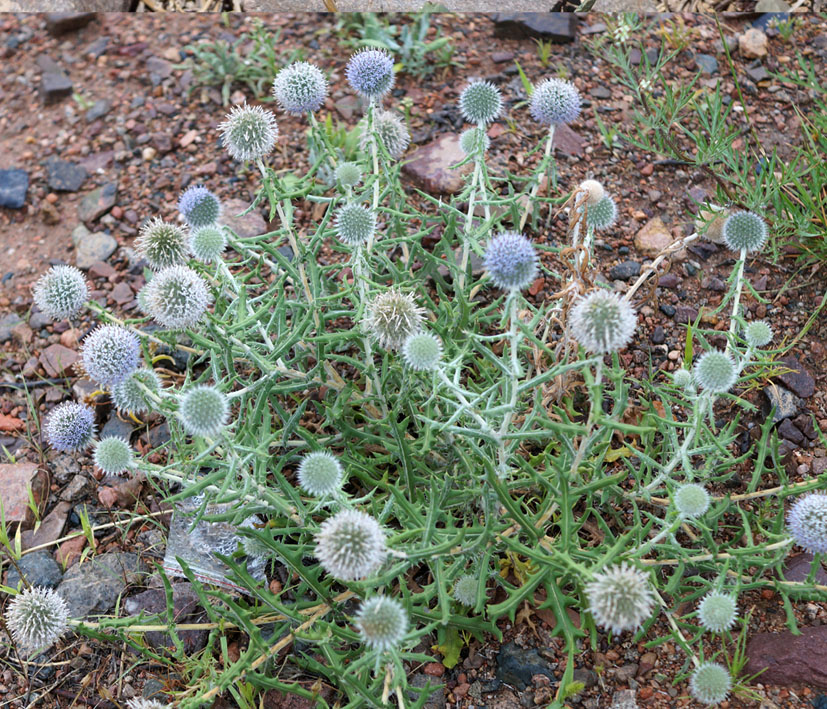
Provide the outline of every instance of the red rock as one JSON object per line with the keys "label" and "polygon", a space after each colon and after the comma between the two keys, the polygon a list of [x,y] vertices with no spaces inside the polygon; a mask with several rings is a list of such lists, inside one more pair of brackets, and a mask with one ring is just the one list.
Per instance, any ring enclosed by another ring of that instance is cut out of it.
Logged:
{"label": "red rock", "polygon": [[652,176],[654,169],[654,164],[648,163],[641,168],[640,173],[643,176]]}
{"label": "red rock", "polygon": [[134,293],[128,284],[124,282],[121,282],[116,285],[111,294],[112,299],[119,305],[123,305],[131,301],[134,297]]}
{"label": "red rock", "polygon": [[536,296],[542,289],[545,282],[542,276],[534,280],[531,285],[529,289],[529,293]]}
{"label": "red rock", "polygon": [[72,367],[80,358],[76,352],[60,344],[52,344],[42,352],[39,360],[50,377],[54,377],[69,376],[73,374]]}
{"label": "red rock", "polygon": [[438,662],[432,662],[425,664],[423,670],[425,674],[436,677],[442,677],[445,671],[445,668],[443,664]]}
{"label": "red rock", "polygon": [[97,261],[90,267],[88,272],[90,278],[104,278],[108,279],[118,274],[117,272],[112,266],[105,262]]}
{"label": "red rock", "polygon": [[575,157],[581,157],[584,153],[584,139],[566,124],[561,124],[556,127],[553,140],[553,147],[560,153],[566,156]]}
{"label": "red rock", "polygon": [[60,537],[65,526],[68,516],[72,509],[72,504],[68,501],[61,501],[42,519],[40,524],[36,531],[26,530],[21,534],[21,545],[24,550],[54,541]]}
{"label": "red rock", "polygon": [[456,194],[463,189],[465,182],[464,176],[473,169],[470,162],[458,168],[452,167],[466,158],[460,147],[458,134],[444,134],[431,142],[416,149],[411,156],[409,161],[403,165],[402,170],[418,187],[432,194]]}
{"label": "red rock", "polygon": [[62,565],[64,569],[69,567],[75,563],[80,557],[87,543],[87,540],[84,534],[67,540],[60,544],[59,548],[55,553],[55,558],[58,563]]}
{"label": "red rock", "polygon": [[2,497],[5,519],[6,523],[19,523],[23,529],[31,527],[34,521],[34,513],[30,506],[30,491],[36,505],[40,505],[44,495],[47,491],[48,477],[45,471],[39,469],[36,464],[27,463],[17,464],[0,464],[0,490],[2,490]]}
{"label": "red rock", "polygon": [[243,216],[235,216],[242,213],[248,209],[249,205],[245,200],[233,199],[225,202],[222,219],[222,223],[228,227],[239,237],[244,238],[259,236],[267,232],[267,224],[259,212],[254,210]]}
{"label": "red rock", "polygon": [[802,634],[797,636],[788,631],[781,633],[759,633],[750,638],[746,653],[749,660],[743,673],[750,675],[767,668],[760,676],[763,684],[778,684],[786,686],[797,684],[827,688],[827,626],[801,628]]}
{"label": "red rock", "polygon": [[7,432],[11,432],[25,429],[25,423],[20,419],[0,413],[0,431]]}
{"label": "red rock", "polygon": [[139,498],[142,490],[143,482],[143,477],[138,477],[117,482],[111,486],[103,486],[98,489],[98,499],[104,507],[115,507],[128,508],[132,507]]}

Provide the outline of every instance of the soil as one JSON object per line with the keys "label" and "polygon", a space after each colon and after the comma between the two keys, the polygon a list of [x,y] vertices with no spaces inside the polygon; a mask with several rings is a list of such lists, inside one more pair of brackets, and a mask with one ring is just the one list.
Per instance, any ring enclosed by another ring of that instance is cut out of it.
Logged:
{"label": "soil", "polygon": [[[153,215],[175,220],[177,196],[188,184],[203,183],[224,199],[252,200],[256,175],[241,173],[220,147],[216,128],[226,112],[218,89],[193,86],[192,72],[180,67],[188,44],[205,40],[234,39],[251,27],[251,16],[151,15],[103,15],[83,29],[53,39],[39,15],[0,17],[4,71],[0,84],[0,168],[23,168],[31,178],[26,205],[20,210],[0,209],[0,319],[16,313],[29,328],[17,327],[0,348],[0,415],[23,422],[25,432],[0,431],[0,443],[18,460],[46,464],[52,472],[51,494],[41,507],[43,516],[55,509],[70,480],[59,474],[54,452],[42,448],[34,421],[81,384],[76,377],[57,380],[58,387],[40,386],[47,376],[37,358],[55,342],[73,349],[94,324],[90,318],[75,326],[45,323],[32,313],[31,285],[51,263],[76,263],[71,234],[79,224],[78,203],[92,189],[112,182],[118,186],[115,207],[87,227],[114,236],[119,248],[89,275],[97,297],[117,314],[131,311],[144,276],[132,269],[131,251],[140,223]],[[609,75],[606,63],[585,51],[584,42],[601,31],[602,17],[586,15],[574,43],[552,46],[548,66],[543,66],[533,40],[492,40],[492,23],[485,15],[436,16],[433,24],[454,40],[456,65],[424,79],[400,74],[394,97],[409,97],[413,140],[420,143],[453,129],[449,118],[466,77],[490,77],[511,97],[520,89],[514,59],[531,78],[564,72],[587,100],[581,118],[572,126],[586,144],[582,155],[558,159],[560,188],[568,190],[587,177],[601,180],[620,205],[620,220],[596,248],[597,267],[605,280],[621,261],[646,262],[633,243],[636,233],[657,215],[675,238],[692,232],[693,201],[715,192],[709,176],[625,145],[605,146],[595,117],[629,128],[632,98]],[[763,317],[793,346],[791,352],[815,380],[815,394],[798,401],[801,413],[814,416],[822,430],[827,429],[827,323],[820,317],[803,337],[795,338],[821,303],[825,288],[823,263],[802,261],[793,240],[750,260],[747,271],[766,304],[746,295],[744,302],[748,316]],[[623,355],[631,376],[646,380],[650,369],[674,370],[681,356],[686,328],[673,313],[682,306],[712,311],[722,298],[717,284],[728,277],[734,263],[729,253],[706,242],[670,267],[672,285],[654,289],[639,307],[641,339]],[[2,659],[0,697],[9,707],[25,707],[28,690],[47,687],[43,706],[70,707],[76,695],[91,706],[105,707],[141,692],[147,680],[176,683],[149,664],[119,670],[133,660],[101,643],[73,638],[53,654],[58,665],[51,679],[28,681],[11,658]],[[575,659],[579,670],[599,673],[575,703],[589,709],[608,707],[615,693],[630,687],[643,707],[687,707],[687,683],[670,684],[684,658],[671,642],[647,649],[644,642],[668,634],[665,622],[656,624],[639,644],[626,637],[600,640],[599,653],[585,648]],[[478,700],[473,694],[494,677],[501,648],[491,641],[474,641],[455,669],[445,670],[434,652],[434,664],[414,669],[446,684],[444,698],[452,707],[546,705],[554,692],[540,674],[524,692],[504,686]],[[343,69],[350,52],[335,42],[333,15],[260,15],[268,29],[281,31],[279,47],[287,53],[298,47],[311,48],[309,59],[335,70],[334,93],[324,110],[353,125],[359,115],[344,119]],[[746,109],[765,148],[776,147],[782,159],[790,159],[799,136],[795,103],[808,111],[807,93],[769,79],[745,91]],[[527,175],[535,159],[521,157],[543,137],[522,109],[491,127],[491,172],[505,168]],[[798,50],[815,63],[817,76],[825,76],[825,24],[815,16],[803,15],[788,41],[771,35],[765,67],[774,72],[792,64]],[[689,42],[669,67],[665,81],[687,82],[696,71],[694,53],[714,55],[725,68],[714,19],[688,15],[669,18],[688,32]],[[565,660],[542,612],[527,612],[515,626],[503,621],[504,642],[537,649],[561,670]],[[820,692],[817,688],[756,685],[752,686],[762,701],[734,698],[721,707],[805,707]],[[753,609],[750,632],[783,631],[786,619],[778,596],[767,591],[744,593],[742,607]],[[74,96],[45,106],[38,96],[38,57],[49,56],[71,76]],[[302,134],[304,121],[280,116],[280,145],[271,162],[275,168],[305,169]],[[84,164],[89,175],[79,192],[52,192],[47,182],[46,160],[54,157]],[[786,467],[791,481],[806,479],[825,454],[823,443],[809,440],[786,446]],[[147,554],[146,527],[134,526],[128,535],[99,533],[96,552],[125,551]],[[70,504],[85,502],[107,514],[98,476],[87,457],[80,457],[79,474],[85,482]],[[161,512],[161,502],[147,486],[119,503],[136,511]],[[799,604],[794,611],[800,625],[821,624],[827,617],[827,603]],[[565,221],[556,217],[531,236],[558,245],[565,235]],[[700,82],[701,91],[720,78],[726,95],[736,98],[733,79],[720,69]],[[749,18],[722,18],[726,36],[742,34]],[[549,276],[530,291],[538,303],[556,290]],[[103,99],[111,105],[103,115],[87,121],[87,110]],[[20,384],[30,384],[36,415],[30,415]],[[240,86],[232,86],[232,102],[254,98]],[[733,55],[741,79],[752,61]],[[727,321],[711,315],[706,324],[725,330]],[[312,207],[300,204],[295,217],[308,220]],[[306,706],[297,700],[286,704],[272,696],[270,706]],[[760,405],[758,389],[744,395]],[[104,53],[97,55],[103,36],[108,38]]]}

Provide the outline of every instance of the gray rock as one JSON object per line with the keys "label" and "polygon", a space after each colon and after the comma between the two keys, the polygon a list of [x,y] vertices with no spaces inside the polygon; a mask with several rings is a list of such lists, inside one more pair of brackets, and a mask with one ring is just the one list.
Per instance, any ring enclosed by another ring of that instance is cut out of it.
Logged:
{"label": "gray rock", "polygon": [[714,56],[705,54],[698,54],[694,56],[696,65],[701,72],[709,75],[716,73],[718,68],[718,64],[717,60]]}
{"label": "gray rock", "polygon": [[89,193],[83,198],[78,207],[78,213],[79,219],[83,222],[90,222],[94,221],[106,213],[115,205],[117,196],[117,186],[113,183],[108,183]]}
{"label": "gray rock", "polygon": [[635,690],[631,689],[615,691],[613,695],[611,709],[638,709]]}
{"label": "gray rock", "polygon": [[804,441],[804,435],[793,423],[788,417],[782,421],[778,427],[779,435],[786,440],[801,446]]}
{"label": "gray rock", "polygon": [[73,83],[63,71],[47,71],[42,74],[39,89],[39,94],[44,105],[48,105],[56,103],[71,95],[73,90]]}
{"label": "gray rock", "polygon": [[813,378],[802,365],[796,357],[789,355],[780,359],[779,363],[792,371],[781,374],[778,378],[783,384],[801,398],[808,398],[814,395],[815,389],[815,382]]}
{"label": "gray rock", "polygon": [[513,39],[536,38],[549,39],[554,42],[565,43],[573,41],[575,37],[577,22],[576,13],[558,12],[510,12],[510,13],[494,13],[491,18],[495,24],[494,36],[498,38]]}
{"label": "gray rock", "polygon": [[747,76],[756,84],[771,78],[770,74],[762,65],[758,64],[759,65],[748,67],[746,71]]}
{"label": "gray rock", "polygon": [[0,318],[0,345],[8,341],[12,338],[12,329],[17,325],[22,322],[22,318],[17,313],[11,312]]}
{"label": "gray rock", "polygon": [[88,122],[92,122],[104,116],[110,111],[112,103],[109,99],[100,99],[95,102],[92,107],[87,110],[86,115],[86,119]]}
{"label": "gray rock", "polygon": [[765,398],[764,411],[767,416],[774,407],[773,423],[777,423],[785,419],[793,417],[797,414],[797,402],[794,394],[787,389],[774,383],[771,383],[765,387],[763,391]]}
{"label": "gray rock", "polygon": [[63,597],[69,608],[70,617],[81,618],[109,612],[122,592],[131,584],[139,582],[146,574],[146,567],[136,554],[127,552],[109,552],[89,559],[70,568],[57,588],[57,592]]}
{"label": "gray rock", "polygon": [[84,27],[94,20],[96,16],[94,12],[51,12],[46,14],[46,30],[53,36],[58,36]]}
{"label": "gray rock", "polygon": [[76,192],[82,185],[88,177],[88,173],[84,167],[75,163],[52,158],[46,162],[47,174],[47,180],[50,188],[55,191]]}
{"label": "gray rock", "polygon": [[123,438],[128,441],[130,438],[134,427],[129,423],[120,419],[113,411],[100,433],[100,438],[109,437],[118,437]]}
{"label": "gray rock", "polygon": [[224,203],[223,215],[220,221],[228,227],[240,238],[247,238],[263,235],[267,230],[267,224],[259,212],[254,210],[242,216],[238,216],[247,210],[249,205],[245,200],[231,199]]}
{"label": "gray rock", "polygon": [[14,209],[19,209],[23,207],[25,202],[29,183],[28,173],[24,170],[20,169],[4,169],[0,171],[0,207],[4,207]]}
{"label": "gray rock", "polygon": [[532,684],[532,676],[539,674],[546,675],[553,683],[557,679],[550,663],[540,656],[536,649],[523,649],[511,642],[500,648],[496,659],[497,663],[496,676],[500,681],[522,691]]}
{"label": "gray rock", "polygon": [[639,263],[632,261],[625,261],[611,268],[609,276],[611,280],[620,280],[627,281],[638,276],[641,271],[641,266]]}
{"label": "gray rock", "polygon": [[[409,679],[408,687],[420,689],[423,688],[430,682],[432,687],[436,686],[428,697],[423,709],[445,709],[446,705],[446,701],[442,686],[439,678],[431,677],[422,672],[418,672]],[[419,694],[410,690],[408,694],[413,704]]]}
{"label": "gray rock", "polygon": [[100,232],[91,233],[82,223],[72,232],[72,238],[76,251],[76,264],[79,269],[87,270],[98,261],[104,261],[117,249],[117,241],[110,235]]}
{"label": "gray rock", "polygon": [[[203,619],[204,613],[197,595],[193,592],[190,582],[172,583],[173,599],[173,618],[176,623],[198,622]],[[167,610],[166,596],[164,588],[151,588],[125,600],[123,606],[126,613],[135,616],[142,612],[149,614],[165,614]],[[188,655],[205,648],[208,636],[208,630],[178,630],[178,637],[183,643]],[[145,636],[147,643],[154,648],[175,647],[169,633],[150,631]]]}
{"label": "gray rock", "polygon": [[9,569],[6,580],[6,585],[16,589],[21,579],[21,573],[28,583],[34,586],[42,586],[55,589],[60,583],[63,575],[60,567],[48,551],[37,551],[30,554],[24,555],[17,563],[17,569],[13,566]]}

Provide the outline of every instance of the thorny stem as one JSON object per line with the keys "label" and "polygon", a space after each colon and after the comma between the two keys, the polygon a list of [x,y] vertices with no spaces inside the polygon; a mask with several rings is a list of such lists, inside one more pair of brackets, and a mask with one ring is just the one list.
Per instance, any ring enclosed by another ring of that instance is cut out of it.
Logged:
{"label": "thorny stem", "polygon": [[543,177],[547,171],[549,162],[552,158],[552,152],[553,140],[556,126],[552,123],[549,128],[545,147],[544,156],[539,169],[522,216],[520,222],[520,231],[522,231],[530,213],[533,208],[534,200],[539,190]]}
{"label": "thorny stem", "polygon": [[[388,415],[387,405],[382,394],[382,388],[376,370],[370,333],[365,332],[363,337],[366,373],[365,394],[370,395],[373,389],[380,398],[380,404],[383,416]],[[353,253],[352,268],[354,280],[358,287],[359,293],[359,308],[363,307],[369,301],[368,284],[368,271],[365,261],[365,255],[361,247],[357,247]]]}
{"label": "thorny stem", "polygon": [[517,382],[523,373],[518,358],[518,351],[521,335],[518,330],[519,314],[519,291],[511,290],[507,298],[506,308],[509,312],[510,325],[508,334],[510,355],[510,364],[509,373],[506,385],[509,393],[508,407],[497,435],[498,439],[498,461],[500,473],[500,477],[504,477],[508,470],[507,461],[507,453],[504,438],[510,426],[516,411],[519,387]]}
{"label": "thorny stem", "polygon": [[735,291],[733,297],[733,301],[730,326],[729,331],[730,335],[725,352],[729,352],[732,348],[734,339],[734,334],[737,327],[741,293],[743,288],[745,262],[747,253],[745,249],[741,249],[737,266]]}
{"label": "thorny stem", "polygon": [[471,235],[473,228],[473,218],[477,185],[480,177],[481,165],[481,159],[477,155],[474,162],[474,169],[471,182],[471,187],[463,235],[462,258],[461,256],[460,271],[458,281],[457,291],[462,291],[464,287],[466,274],[470,253]]}
{"label": "thorny stem", "polygon": [[[375,215],[379,207],[380,188],[380,177],[378,155],[378,150],[375,127],[375,102],[371,99],[368,108],[368,128],[373,174],[373,191],[372,210]],[[374,238],[372,233],[366,246],[368,256],[372,249]]]}

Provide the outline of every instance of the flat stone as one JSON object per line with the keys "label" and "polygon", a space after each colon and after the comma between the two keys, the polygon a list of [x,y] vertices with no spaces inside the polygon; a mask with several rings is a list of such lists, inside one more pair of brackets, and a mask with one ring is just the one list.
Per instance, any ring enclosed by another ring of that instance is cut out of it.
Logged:
{"label": "flat stone", "polygon": [[789,21],[789,5],[781,0],[759,0],[755,8],[755,12],[760,12],[759,6],[768,7],[774,6],[780,8],[785,8],[777,11],[765,12],[752,21],[752,26],[766,33],[773,23],[783,23]]}
{"label": "flat stone", "polygon": [[[788,556],[783,571],[783,579],[789,581],[802,582],[806,580],[811,570],[814,557],[811,552],[806,552],[790,559]],[[815,580],[815,584],[827,585],[827,573],[820,563],[816,571]],[[813,600],[816,600],[815,594]]]}
{"label": "flat stone", "polygon": [[93,12],[51,12],[46,14],[46,28],[49,33],[54,36],[59,36],[66,33],[80,29],[88,25],[97,15]]}
{"label": "flat stone", "polygon": [[103,427],[100,433],[100,438],[109,437],[120,437],[129,440],[133,430],[133,425],[126,421],[121,420],[113,410],[106,423]]}
{"label": "flat stone", "polygon": [[600,99],[607,99],[611,98],[612,94],[611,90],[608,87],[600,85],[593,88],[589,90],[589,93],[592,97]]}
{"label": "flat stone", "polygon": [[23,528],[30,528],[34,521],[34,513],[30,507],[30,490],[36,505],[40,505],[44,494],[47,490],[48,480],[48,475],[35,464],[29,463],[17,463],[15,464],[0,464],[0,488],[2,496],[5,519],[7,523],[19,524]]}
{"label": "flat stone", "polygon": [[764,58],[767,54],[767,48],[768,42],[766,34],[759,29],[752,27],[743,34],[738,37],[738,45],[741,56],[745,58]]}
{"label": "flat stone", "polygon": [[514,57],[514,53],[509,51],[500,51],[492,53],[491,58],[494,63],[503,63],[507,62],[512,61]]}
{"label": "flat stone", "polygon": [[[188,582],[172,583],[173,601],[173,620],[177,623],[192,623],[201,621],[205,614],[201,607],[198,597]],[[123,607],[126,613],[135,616],[142,612],[149,614],[161,614],[165,619],[167,608],[165,590],[161,588],[151,588],[125,600]],[[188,655],[205,648],[208,637],[208,630],[180,630],[177,635],[183,643]],[[152,648],[170,648],[175,646],[168,632],[150,631],[143,636]]]}
{"label": "flat stone", "polygon": [[544,675],[549,678],[552,682],[556,681],[556,677],[550,665],[544,658],[540,656],[536,649],[526,649],[522,648],[511,642],[501,647],[496,657],[497,666],[496,677],[502,682],[510,685],[521,691],[533,684],[532,677],[539,674]]}
{"label": "flat stone", "polygon": [[609,274],[610,280],[620,280],[627,281],[638,276],[641,270],[641,264],[633,261],[626,261],[612,267]]}
{"label": "flat stone", "polygon": [[764,411],[765,415],[769,415],[770,411],[775,407],[775,412],[773,416],[773,423],[778,423],[785,419],[796,416],[798,409],[795,395],[786,388],[771,381],[763,390],[765,398]]}
{"label": "flat stone", "polygon": [[55,191],[76,192],[82,185],[88,177],[88,173],[84,167],[75,163],[52,158],[46,162],[47,174],[47,180],[50,188]]}
{"label": "flat stone", "polygon": [[701,72],[710,75],[716,73],[718,69],[718,62],[714,55],[698,54],[695,57],[695,64]]}
{"label": "flat stone", "polygon": [[94,264],[100,261],[105,261],[116,250],[118,245],[116,240],[110,235],[101,232],[88,233],[76,242],[76,263],[77,267],[83,270],[87,270]]}
{"label": "flat stone", "polygon": [[757,84],[760,82],[771,78],[770,73],[761,65],[759,64],[753,67],[748,67],[745,71],[748,77]]}
{"label": "flat stone", "polygon": [[86,120],[91,123],[104,116],[111,110],[112,104],[111,100],[107,99],[99,99],[86,111]]}
{"label": "flat stone", "polygon": [[788,686],[800,684],[827,688],[827,626],[801,627],[801,635],[794,635],[788,631],[780,633],[757,633],[748,640],[746,654],[749,659],[744,674],[751,675],[766,669],[761,675],[761,683]]}
{"label": "flat stone", "polygon": [[54,589],[61,582],[63,575],[61,569],[49,552],[44,550],[22,556],[15,566],[10,567],[4,584],[12,588],[17,588],[22,576],[31,586],[41,586]]}
{"label": "flat stone", "polygon": [[73,83],[63,71],[50,71],[42,73],[39,89],[39,95],[44,105],[49,105],[57,103],[71,95],[73,90]]}
{"label": "flat stone", "polygon": [[[673,244],[675,239],[660,217],[656,216],[647,222],[636,234],[634,240],[634,245],[639,254],[645,257],[654,258],[664,249]],[[671,256],[673,260],[680,261],[686,258],[686,250],[682,248]]]}
{"label": "flat stone", "polygon": [[633,689],[625,689],[621,690],[618,690],[613,693],[612,700],[611,709],[638,709],[638,705],[636,701],[636,691]]}
{"label": "flat stone", "polygon": [[115,286],[112,291],[111,294],[112,299],[119,305],[124,305],[134,299],[135,295],[131,287],[127,283],[122,281]]}
{"label": "flat stone", "polygon": [[259,236],[267,232],[267,224],[258,210],[254,210],[243,216],[237,216],[249,209],[249,203],[243,200],[237,199],[231,199],[224,203],[223,211],[221,221],[224,225],[228,227],[240,238],[245,238]]}
{"label": "flat stone", "polygon": [[792,371],[779,375],[778,379],[789,389],[793,391],[796,395],[802,398],[810,398],[815,392],[815,382],[813,378],[801,364],[798,359],[791,355],[778,359],[778,363]]}
{"label": "flat stone", "polygon": [[467,163],[459,168],[452,167],[463,160],[465,156],[460,148],[458,135],[451,133],[441,135],[433,141],[416,149],[402,168],[403,173],[409,177],[414,184],[430,194],[455,194],[460,192],[465,185],[464,176],[472,170],[472,163]]}
{"label": "flat stone", "polygon": [[658,277],[658,285],[665,288],[673,289],[677,287],[681,282],[681,278],[674,273],[669,272]]}
{"label": "flat stone", "polygon": [[584,153],[584,139],[566,124],[561,124],[556,127],[552,143],[554,148],[561,154],[571,157],[581,157]]}
{"label": "flat stone", "polygon": [[698,310],[690,306],[676,306],[674,315],[673,316],[673,320],[678,323],[694,323],[698,316]]}
{"label": "flat stone", "polygon": [[28,173],[22,169],[2,169],[0,172],[0,207],[4,207],[14,209],[19,209],[24,206],[29,184],[29,180]]}
{"label": "flat stone", "polygon": [[117,196],[117,187],[115,183],[107,183],[86,195],[81,201],[78,207],[78,215],[81,222],[93,222],[106,213],[115,205]]}
{"label": "flat stone", "polygon": [[69,608],[70,617],[83,618],[109,612],[128,585],[139,582],[146,574],[146,567],[136,554],[127,552],[111,552],[89,558],[85,561],[70,568],[66,573],[57,591],[65,600]]}
{"label": "flat stone", "polygon": [[71,504],[66,501],[59,501],[42,520],[36,531],[26,529],[21,535],[21,546],[25,550],[55,541],[62,535],[66,522],[71,511]]}
{"label": "flat stone", "polygon": [[41,353],[39,361],[45,369],[48,376],[53,378],[58,377],[70,376],[74,375],[73,366],[81,358],[77,352],[58,343],[51,344]]}
{"label": "flat stone", "polygon": [[793,423],[789,418],[785,418],[779,425],[777,430],[782,438],[795,444],[800,445],[804,442],[804,435]]}
{"label": "flat stone", "polygon": [[559,44],[574,41],[577,23],[576,13],[556,12],[513,12],[509,13],[494,13],[491,18],[495,24],[494,36],[498,38],[511,39],[537,38],[548,39]]}

